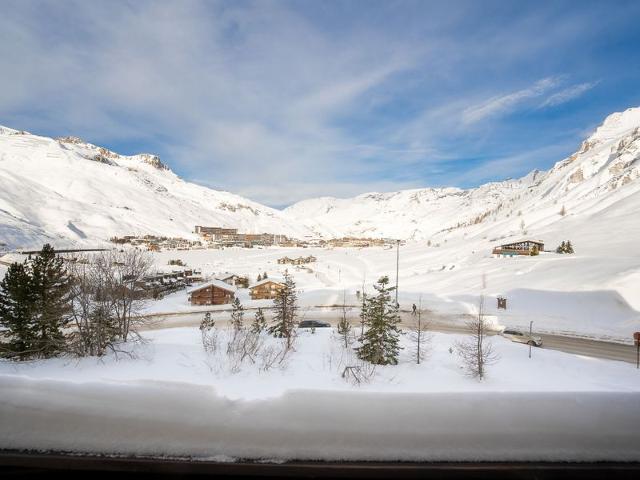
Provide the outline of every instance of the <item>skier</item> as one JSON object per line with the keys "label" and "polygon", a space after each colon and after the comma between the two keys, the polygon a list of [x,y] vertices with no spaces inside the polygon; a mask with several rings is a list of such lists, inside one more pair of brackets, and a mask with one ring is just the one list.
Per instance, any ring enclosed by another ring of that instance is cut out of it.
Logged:
{"label": "skier", "polygon": [[417,315],[417,307],[414,302],[414,304],[412,306],[412,315],[415,316]]}

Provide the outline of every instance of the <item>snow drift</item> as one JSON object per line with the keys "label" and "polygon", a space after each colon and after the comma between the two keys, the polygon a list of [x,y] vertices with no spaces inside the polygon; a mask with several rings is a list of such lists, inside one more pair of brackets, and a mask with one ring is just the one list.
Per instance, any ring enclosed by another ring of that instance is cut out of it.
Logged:
{"label": "snow drift", "polygon": [[205,458],[225,456],[244,459],[383,460],[554,460],[559,461],[640,460],[640,393],[557,393],[391,394],[348,392],[290,391],[279,397],[260,400],[229,400],[217,395],[213,388],[188,384],[151,382],[113,383],[76,383],[1,376],[0,422],[2,427],[1,448],[50,449],[118,454],[191,456]]}

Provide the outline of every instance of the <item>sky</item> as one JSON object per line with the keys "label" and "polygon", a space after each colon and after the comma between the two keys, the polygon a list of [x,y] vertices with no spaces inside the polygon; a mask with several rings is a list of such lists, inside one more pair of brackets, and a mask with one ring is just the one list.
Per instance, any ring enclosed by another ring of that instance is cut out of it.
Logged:
{"label": "sky", "polygon": [[277,208],[308,198],[322,196],[348,197],[367,192],[443,186],[472,187],[490,181],[521,176],[534,169],[546,169],[573,152],[609,113],[640,105],[640,1],[439,1],[187,1],[67,1],[0,0],[0,124],[48,136],[74,135],[122,154],[155,153],[182,178],[217,189],[230,191]]}

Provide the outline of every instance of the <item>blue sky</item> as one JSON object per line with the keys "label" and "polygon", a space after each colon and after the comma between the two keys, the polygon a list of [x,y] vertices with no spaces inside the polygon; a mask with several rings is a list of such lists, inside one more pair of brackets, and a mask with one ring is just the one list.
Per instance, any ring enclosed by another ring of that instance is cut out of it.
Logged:
{"label": "blue sky", "polygon": [[0,124],[49,136],[75,135],[121,153],[155,152],[182,177],[214,188],[228,190],[276,207],[311,197],[329,195],[344,197],[366,192],[433,186],[471,187],[488,181],[523,175],[535,168],[545,169],[572,152],[609,113],[640,105],[640,2],[387,1],[235,1],[231,2],[19,1],[4,0],[0,22]]}

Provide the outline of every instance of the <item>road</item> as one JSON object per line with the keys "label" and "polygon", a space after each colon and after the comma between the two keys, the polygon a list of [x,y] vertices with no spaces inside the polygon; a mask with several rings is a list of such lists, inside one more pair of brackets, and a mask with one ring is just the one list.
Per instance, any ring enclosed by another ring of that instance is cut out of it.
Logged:
{"label": "road", "polygon": [[[543,342],[542,348],[561,351],[568,353],[631,363],[636,363],[636,349],[633,345],[576,337],[537,333],[533,332],[542,338]],[[166,313],[148,316],[148,324],[144,326],[143,330],[198,326],[203,316],[203,311],[196,312],[184,312]],[[430,312],[428,316],[430,320],[430,329],[435,332],[446,333],[464,334],[468,331],[464,323],[469,317],[463,314],[453,315],[443,315]],[[312,307],[315,309],[304,312],[304,316],[327,321],[335,326],[339,318],[338,307]],[[350,307],[351,311],[348,315],[349,321],[356,326],[359,321],[355,307]],[[408,325],[413,321],[410,312],[401,312],[402,324]],[[227,319],[215,317],[217,324],[224,323]],[[224,314],[229,312],[217,310],[213,313],[217,315]],[[246,314],[252,315],[250,308]],[[489,334],[497,335],[497,331]],[[524,344],[522,348],[529,348]]]}

